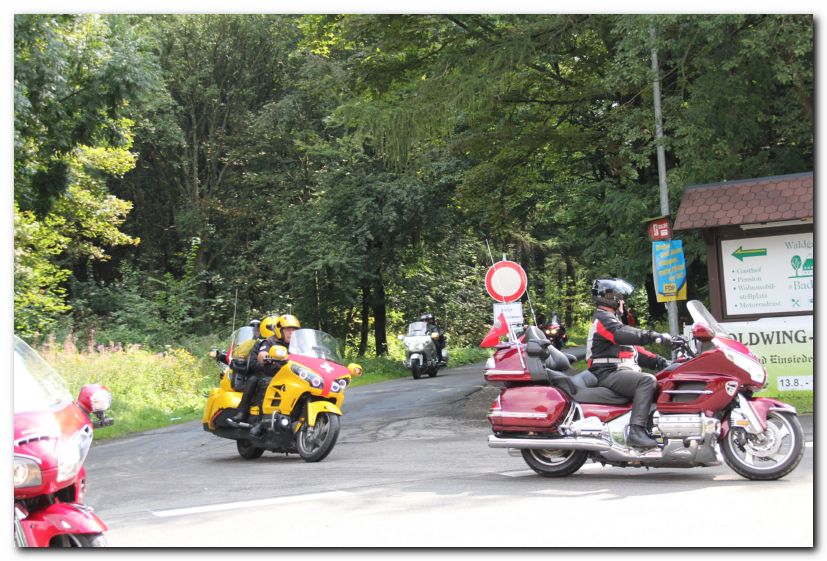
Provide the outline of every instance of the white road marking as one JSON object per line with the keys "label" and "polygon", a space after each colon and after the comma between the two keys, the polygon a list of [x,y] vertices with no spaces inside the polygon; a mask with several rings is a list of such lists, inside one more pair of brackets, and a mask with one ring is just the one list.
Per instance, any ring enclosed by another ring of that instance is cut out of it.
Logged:
{"label": "white road marking", "polygon": [[244,508],[253,508],[263,506],[292,503],[347,496],[350,494],[342,491],[327,492],[279,497],[247,501],[243,501],[177,509],[154,511],[149,511],[155,516],[162,518],[225,510],[230,510]]}

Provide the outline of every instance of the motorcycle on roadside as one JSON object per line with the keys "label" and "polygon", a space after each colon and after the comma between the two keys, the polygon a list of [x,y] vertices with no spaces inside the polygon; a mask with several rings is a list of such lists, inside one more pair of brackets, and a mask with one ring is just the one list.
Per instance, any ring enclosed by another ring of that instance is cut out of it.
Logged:
{"label": "motorcycle on roadside", "polygon": [[614,466],[686,468],[721,465],[720,454],[729,467],[744,478],[755,480],[776,480],[795,470],[804,453],[804,436],[795,408],[774,398],[754,396],[767,385],[767,374],[758,358],[745,346],[729,337],[709,312],[699,301],[689,301],[686,306],[693,320],[693,344],[678,336],[672,341],[679,358],[656,375],[657,387],[646,430],[659,444],[657,448],[641,449],[630,447],[626,441],[631,408],[630,400],[596,384],[597,378],[587,370],[572,376],[565,373],[575,357],[559,352],[538,328],[529,328],[524,343],[500,343],[486,365],[485,379],[503,388],[487,414],[494,434],[489,436],[489,447],[513,450],[539,475],[558,478],[575,473],[588,460]]}
{"label": "motorcycle on roadside", "polygon": [[[204,430],[220,437],[235,440],[239,455],[250,460],[258,458],[266,451],[278,453],[296,453],[307,462],[321,461],[331,452],[339,435],[345,389],[349,386],[353,377],[361,376],[362,368],[354,362],[344,367],[337,339],[324,332],[312,329],[299,329],[294,332],[288,349],[278,345],[271,347],[269,356],[284,363],[267,384],[262,395],[257,395],[250,410],[249,423],[234,423],[231,419],[237,412],[246,379],[250,372],[250,362],[255,359],[249,352],[254,334],[252,328],[245,326],[234,333],[230,348],[226,351],[212,353],[220,368],[219,385],[211,390],[203,413],[202,422]],[[256,424],[260,424],[261,433],[251,430]]]}
{"label": "motorcycle on roadside", "polygon": [[558,315],[554,313],[549,323],[542,326],[541,328],[543,332],[557,350],[561,350],[568,345],[568,336],[565,324],[561,322]]}
{"label": "motorcycle on roadside", "polygon": [[439,337],[439,332],[427,333],[427,323],[422,321],[410,323],[406,335],[399,335],[398,339],[402,342],[405,349],[405,358],[402,362],[406,368],[411,370],[414,379],[419,379],[424,375],[435,378],[439,369],[447,365],[448,357],[448,350],[443,348],[439,357],[436,342]]}
{"label": "motorcycle on roadside", "polygon": [[76,402],[72,397],[62,377],[19,337],[13,335],[14,449],[14,536],[17,547],[101,547],[107,545],[104,534],[108,528],[84,501],[86,489],[84,462],[92,443],[93,429],[112,425],[114,421],[104,415],[111,403],[111,393],[103,386],[92,384],[82,386]]}

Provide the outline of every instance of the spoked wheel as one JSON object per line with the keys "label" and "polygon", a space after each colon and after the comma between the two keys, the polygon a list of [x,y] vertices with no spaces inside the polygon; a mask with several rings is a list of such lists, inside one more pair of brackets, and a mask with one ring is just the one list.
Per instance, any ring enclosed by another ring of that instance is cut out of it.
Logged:
{"label": "spoked wheel", "polygon": [[309,462],[317,462],[325,458],[331,451],[338,437],[340,430],[340,419],[338,415],[330,413],[319,413],[314,428],[305,423],[299,429],[296,440],[297,451],[302,458]]}
{"label": "spoked wheel", "polygon": [[543,476],[548,477],[564,477],[570,475],[579,470],[588,458],[588,452],[584,450],[563,450],[541,449],[522,449],[521,451],[524,460],[534,471]]}
{"label": "spoked wheel", "polygon": [[248,460],[252,460],[261,457],[265,450],[264,448],[255,446],[248,440],[236,440],[237,450],[241,457]]}
{"label": "spoked wheel", "polygon": [[726,463],[738,474],[751,480],[775,480],[787,475],[796,468],[803,456],[804,450],[804,439],[803,430],[797,417],[791,413],[770,411],[767,417],[767,430],[757,435],[748,433],[742,428],[731,428],[721,443],[721,447]]}
{"label": "spoked wheel", "polygon": [[50,542],[50,547],[57,548],[78,548],[101,547],[107,547],[106,539],[101,532],[96,534],[66,534],[55,536]]}

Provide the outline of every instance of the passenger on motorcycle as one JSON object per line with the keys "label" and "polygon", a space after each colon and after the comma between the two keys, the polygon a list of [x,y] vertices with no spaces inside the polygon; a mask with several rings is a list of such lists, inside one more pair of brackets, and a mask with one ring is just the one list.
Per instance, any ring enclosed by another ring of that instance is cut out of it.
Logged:
{"label": "passenger on motorcycle", "polygon": [[252,400],[256,393],[260,381],[269,380],[283,365],[285,361],[277,361],[271,358],[269,354],[270,348],[276,345],[289,347],[290,340],[294,331],[301,327],[298,319],[292,315],[286,314],[275,318],[270,316],[263,318],[259,326],[260,333],[265,338],[259,341],[253,346],[251,353],[256,359],[252,366],[253,373],[247,379],[237,413],[230,420],[236,423],[246,422],[249,417],[249,411]]}
{"label": "passenger on motorcycle", "polygon": [[438,338],[434,339],[436,350],[437,359],[440,363],[444,363],[442,350],[445,346],[445,333],[436,325],[435,317],[433,313],[428,312],[421,315],[419,320],[427,323],[426,333],[429,337],[433,333],[438,333]]}
{"label": "passenger on motorcycle", "polygon": [[649,436],[645,427],[656,386],[656,379],[652,374],[641,372],[641,367],[661,370],[669,364],[668,360],[637,346],[652,343],[671,344],[671,335],[624,325],[617,317],[623,313],[624,301],[633,292],[634,287],[623,279],[613,278],[595,279],[592,288],[592,299],[596,306],[586,345],[586,357],[589,369],[598,379],[598,385],[609,388],[619,395],[633,398],[627,442],[630,446],[649,448],[657,446],[657,442]]}

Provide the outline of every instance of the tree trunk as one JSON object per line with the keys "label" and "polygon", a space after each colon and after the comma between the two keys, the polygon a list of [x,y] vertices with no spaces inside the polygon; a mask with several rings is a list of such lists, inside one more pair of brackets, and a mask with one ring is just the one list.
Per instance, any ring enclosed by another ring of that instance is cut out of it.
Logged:
{"label": "tree trunk", "polygon": [[566,325],[571,326],[573,323],[573,304],[576,299],[575,267],[569,255],[563,255],[566,269],[565,292],[566,290],[565,309],[565,321]]}
{"label": "tree trunk", "polygon": [[376,355],[379,356],[387,355],[386,322],[387,324],[386,309],[386,297],[381,265],[378,269],[374,292],[373,293],[374,329],[374,336],[376,348]]}
{"label": "tree trunk", "polygon": [[365,355],[367,348],[369,332],[370,304],[370,299],[371,293],[369,281],[362,281],[362,297],[361,316],[360,339],[357,356],[361,357]]}

